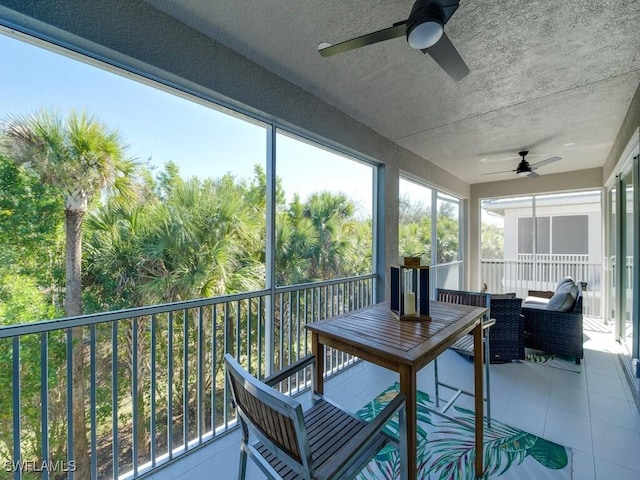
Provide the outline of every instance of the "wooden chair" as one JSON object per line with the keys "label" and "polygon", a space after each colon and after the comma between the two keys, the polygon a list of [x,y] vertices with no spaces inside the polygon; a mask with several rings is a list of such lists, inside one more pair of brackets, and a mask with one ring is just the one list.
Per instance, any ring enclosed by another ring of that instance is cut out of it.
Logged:
{"label": "wooden chair", "polygon": [[[483,346],[485,370],[485,398],[487,406],[487,424],[491,428],[491,418],[489,353],[490,349],[489,340],[489,328],[495,324],[495,320],[491,319],[489,314],[490,302],[490,294],[486,293],[461,291],[457,290],[436,289],[436,300],[442,302],[487,308],[487,312],[483,318]],[[473,396],[473,393],[449,384],[439,381],[438,374],[438,364],[437,357],[434,361],[435,379],[435,401],[438,412],[444,414],[454,403],[459,396],[463,394]],[[473,341],[469,335],[454,344],[451,348],[467,355],[473,356]],[[440,385],[454,391],[453,395],[444,406],[440,409]]]}
{"label": "wooden chair", "polygon": [[[340,408],[322,396],[314,394],[312,407],[305,411],[297,400],[271,388],[309,366],[315,367],[315,357],[311,354],[278,373],[260,382],[246,372],[232,356],[225,354],[225,362],[228,381],[232,391],[234,404],[242,431],[241,451],[238,479],[245,480],[247,456],[251,457],[269,479],[349,479],[355,477],[389,441],[398,444],[401,461],[401,478],[407,478],[407,465],[405,399],[402,394],[397,395],[370,424]],[[382,430],[397,412],[398,418],[399,441]],[[257,442],[250,441],[250,434],[254,435]]]}

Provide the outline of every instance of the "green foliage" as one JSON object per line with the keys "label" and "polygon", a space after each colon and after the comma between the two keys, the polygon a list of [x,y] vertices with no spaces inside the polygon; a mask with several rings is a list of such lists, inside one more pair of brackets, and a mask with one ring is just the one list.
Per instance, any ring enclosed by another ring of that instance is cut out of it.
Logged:
{"label": "green foliage", "polygon": [[[115,300],[118,306],[139,306],[260,289],[264,286],[264,269],[261,261],[264,257],[264,211],[250,200],[245,187],[228,174],[217,180],[192,178],[183,181],[171,165],[167,171],[160,173],[163,198],[147,198],[137,203],[110,202],[90,213],[87,219],[86,252],[87,279],[91,289],[94,308],[102,310]],[[170,186],[165,182],[171,177]]]}
{"label": "green foliage", "polygon": [[[24,458],[42,458],[40,448],[40,434],[41,339],[41,335],[27,335],[20,338],[20,350],[21,414],[24,431],[22,441]],[[58,314],[48,298],[38,287],[34,278],[23,275],[10,273],[0,276],[0,325],[12,325],[54,318]],[[61,372],[65,353],[64,344],[61,340],[62,334],[58,332],[49,334],[47,340],[49,360],[48,377],[49,396],[52,401],[49,411],[49,416],[52,423],[50,434],[52,449],[52,459],[64,460],[65,418],[63,408],[64,402],[56,401],[63,398],[64,392],[61,383]],[[12,375],[0,375],[0,445],[0,453],[11,451],[13,439],[12,434],[12,395],[14,388]],[[13,372],[13,339],[0,340],[0,368],[4,372]]]}
{"label": "green foliage", "polygon": [[[93,209],[86,218],[85,247],[85,306],[91,311],[101,311],[115,307],[137,306],[261,289],[265,286],[264,268],[266,233],[264,222],[266,212],[264,171],[257,165],[252,181],[239,181],[229,174],[217,179],[181,179],[176,164],[168,164],[155,180],[143,172],[142,177],[148,179],[142,190],[155,193],[124,203],[115,199]],[[371,220],[359,221],[354,218],[355,206],[345,195],[319,191],[302,203],[296,194],[288,206],[284,204],[284,191],[277,194],[283,203],[277,212],[276,229],[276,283],[280,286],[371,272],[372,242]]]}
{"label": "green foliage", "polygon": [[284,285],[302,283],[351,276],[370,272],[372,268],[372,229],[370,220],[362,221],[355,220],[355,204],[345,195],[322,191],[311,194],[305,202],[301,202],[298,195],[294,195],[286,211],[279,212],[276,223],[276,285]]}
{"label": "green foliage", "polygon": [[431,265],[431,217],[423,217],[420,221],[399,225],[399,254],[402,256],[411,256],[420,255],[422,265]]}
{"label": "green foliage", "polygon": [[[408,196],[400,197],[399,234],[399,256],[411,256],[420,255],[422,265],[430,265],[432,260],[432,219],[431,208],[420,202],[411,201]],[[459,252],[459,223],[457,210],[451,202],[442,202],[436,217],[436,236],[435,245],[437,257],[435,261],[439,264],[458,260]]]}
{"label": "green foliage", "polygon": [[63,202],[52,188],[41,182],[39,176],[30,168],[17,164],[6,156],[0,155],[0,242],[3,246],[0,252],[0,270],[35,276],[39,284],[48,286],[52,292],[63,283],[62,267],[63,261],[61,253],[63,237]]}
{"label": "green foliage", "polygon": [[406,193],[399,198],[399,225],[405,225],[415,223],[419,223],[422,219],[431,217],[431,207],[421,202],[412,201]]}
{"label": "green foliage", "polygon": [[[254,177],[249,183],[244,186],[247,188],[247,201],[259,209],[266,211],[267,189],[267,183],[266,174],[263,167],[257,163],[254,167]],[[286,203],[285,194],[282,184],[282,180],[279,178],[276,179],[276,209],[280,210],[284,208]]]}
{"label": "green foliage", "polygon": [[[437,263],[445,263],[458,260],[459,244],[459,223],[456,212],[446,208],[442,208],[438,213],[436,226],[437,238],[436,250],[437,254]],[[444,202],[443,206],[448,204]]]}
{"label": "green foliage", "polygon": [[11,273],[6,273],[0,277],[0,325],[10,325],[26,323],[54,318],[57,313],[50,301],[38,286],[34,278],[19,274]]}
{"label": "green foliage", "polygon": [[500,260],[504,258],[504,229],[492,224],[483,222],[481,226],[481,259],[491,260],[500,259]]}

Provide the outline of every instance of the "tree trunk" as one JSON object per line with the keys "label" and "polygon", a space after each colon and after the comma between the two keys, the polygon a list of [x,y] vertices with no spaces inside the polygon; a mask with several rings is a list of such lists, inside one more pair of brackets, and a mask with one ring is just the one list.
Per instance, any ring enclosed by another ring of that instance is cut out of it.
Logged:
{"label": "tree trunk", "polygon": [[[90,474],[86,421],[84,363],[85,357],[85,348],[83,338],[83,327],[74,327],[72,331],[73,342],[72,365],[72,390],[73,454],[77,469],[74,475],[75,480],[90,480]],[[66,271],[65,316],[77,316],[82,314],[82,289],[81,276],[82,254],[82,225],[84,210],[66,210],[65,211],[66,243]]]}

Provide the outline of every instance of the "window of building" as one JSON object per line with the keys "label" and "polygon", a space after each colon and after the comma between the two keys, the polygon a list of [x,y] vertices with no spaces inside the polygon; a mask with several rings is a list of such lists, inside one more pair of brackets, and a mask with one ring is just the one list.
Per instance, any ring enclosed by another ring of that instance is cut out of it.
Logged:
{"label": "window of building", "polygon": [[578,254],[583,255],[588,254],[589,232],[587,215],[562,215],[553,217],[546,216],[536,217],[535,242],[535,253],[531,240],[534,236],[533,217],[518,217],[518,254],[534,254],[574,255]]}
{"label": "window of building", "polygon": [[552,217],[552,249],[551,253],[556,254],[578,254],[585,255],[589,253],[589,240],[588,215],[567,215],[565,216],[558,216]]}

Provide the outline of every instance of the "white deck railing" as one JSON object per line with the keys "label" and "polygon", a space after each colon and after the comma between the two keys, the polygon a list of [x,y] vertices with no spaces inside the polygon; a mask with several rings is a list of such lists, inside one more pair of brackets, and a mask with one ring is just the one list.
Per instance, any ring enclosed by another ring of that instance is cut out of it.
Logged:
{"label": "white deck railing", "polygon": [[496,293],[515,292],[520,298],[525,298],[529,290],[553,291],[561,278],[570,276],[577,282],[586,282],[586,290],[583,290],[583,314],[598,317],[602,316],[603,267],[601,263],[589,262],[587,255],[539,255],[523,254],[518,259],[510,260],[481,260],[481,282],[486,283],[489,292]]}

